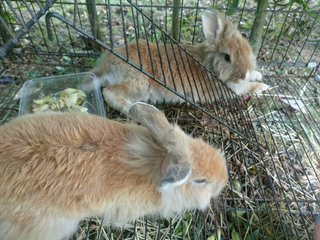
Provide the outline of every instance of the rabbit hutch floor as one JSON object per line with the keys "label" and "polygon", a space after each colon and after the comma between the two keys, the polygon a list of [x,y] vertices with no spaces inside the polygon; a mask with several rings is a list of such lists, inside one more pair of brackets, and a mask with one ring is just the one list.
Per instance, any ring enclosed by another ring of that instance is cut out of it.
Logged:
{"label": "rabbit hutch floor", "polygon": [[[267,76],[265,81],[274,87],[262,95],[246,98],[238,107],[233,104],[219,104],[213,105],[201,111],[187,104],[171,106],[159,105],[171,122],[176,122],[184,130],[193,136],[200,137],[210,143],[221,147],[225,150],[230,177],[228,186],[221,198],[213,204],[211,209],[204,212],[186,213],[182,216],[176,216],[170,220],[156,219],[140,219],[133,223],[119,226],[111,225],[101,228],[101,221],[100,217],[83,220],[74,239],[94,239],[100,235],[102,239],[221,239],[218,237],[237,239],[283,239],[289,236],[293,239],[303,239],[310,238],[314,226],[312,214],[320,211],[317,201],[320,197],[320,168],[319,164],[320,152],[319,144],[320,138],[320,103],[318,83],[311,77],[299,77],[295,75],[284,75],[280,76]],[[2,123],[17,115],[18,107],[18,101],[13,99],[22,82],[0,84],[0,119]],[[54,75],[56,70],[52,71],[53,67],[34,68],[29,65],[20,65],[11,64],[2,75],[13,75],[22,79],[30,79],[30,74],[47,75]],[[106,106],[109,118],[124,122],[129,121],[122,115]],[[215,115],[229,122],[229,127],[215,120]],[[230,126],[239,131],[240,135],[230,130]]]}

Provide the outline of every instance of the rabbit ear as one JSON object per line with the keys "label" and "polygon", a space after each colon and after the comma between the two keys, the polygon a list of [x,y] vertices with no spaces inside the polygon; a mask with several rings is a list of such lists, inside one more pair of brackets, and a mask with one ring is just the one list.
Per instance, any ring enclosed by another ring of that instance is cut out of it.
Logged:
{"label": "rabbit ear", "polygon": [[222,32],[223,28],[223,25],[220,17],[216,13],[209,11],[204,11],[202,15],[202,21],[205,38],[211,42],[215,41],[219,37]]}
{"label": "rabbit ear", "polygon": [[166,132],[172,128],[171,124],[168,121],[163,112],[162,112],[152,105],[141,102],[136,102],[131,105],[128,111],[128,117],[135,121],[139,122],[144,126],[150,130],[153,135],[161,137],[165,131]]}
{"label": "rabbit ear", "polygon": [[163,112],[162,112],[153,106],[142,102],[136,102],[131,105],[128,111],[128,116],[132,119],[139,122],[151,132],[159,144],[163,146],[167,153],[162,162],[162,166],[161,177],[158,183],[159,190],[162,191],[174,186],[178,186],[186,182],[191,173],[190,160],[190,153],[188,150],[188,139],[184,133],[178,128],[172,126],[168,121]]}
{"label": "rabbit ear", "polygon": [[176,156],[170,154],[166,154],[168,155],[163,159],[162,166],[162,172],[160,180],[158,183],[159,190],[162,191],[169,189],[173,187],[181,185],[185,183],[191,174],[191,168],[189,163],[180,159]]}

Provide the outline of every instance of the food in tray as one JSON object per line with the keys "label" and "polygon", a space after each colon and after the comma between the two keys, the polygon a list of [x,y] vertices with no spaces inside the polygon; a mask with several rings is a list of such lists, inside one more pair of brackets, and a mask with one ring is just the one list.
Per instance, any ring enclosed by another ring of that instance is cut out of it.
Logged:
{"label": "food in tray", "polygon": [[88,107],[87,109],[84,105],[86,101],[86,95],[82,90],[71,88],[67,88],[63,90],[53,94],[51,94],[41,98],[33,100],[32,111],[35,113],[53,111],[59,111],[66,112],[64,111],[73,112],[88,112]]}

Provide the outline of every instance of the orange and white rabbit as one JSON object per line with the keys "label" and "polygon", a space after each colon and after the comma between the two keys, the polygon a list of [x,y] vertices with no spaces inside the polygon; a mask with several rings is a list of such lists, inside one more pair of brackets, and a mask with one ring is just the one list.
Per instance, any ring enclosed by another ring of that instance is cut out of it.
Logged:
{"label": "orange and white rabbit", "polygon": [[[196,45],[185,45],[181,46],[209,70],[216,73],[217,77],[238,95],[246,94],[264,90],[268,88],[266,84],[259,82],[262,78],[262,74],[256,70],[256,59],[248,42],[231,22],[221,14],[209,11],[203,11],[202,20],[205,41]],[[121,55],[128,58],[131,63],[135,64],[173,90],[179,93],[192,102],[211,103],[222,97],[229,97],[224,86],[220,85],[216,79],[208,76],[206,71],[184,51],[172,44],[159,45],[143,40],[131,43],[127,47],[123,46],[114,49]],[[133,102],[140,101],[153,103],[162,102],[172,103],[185,101],[184,100],[134,68],[109,52],[104,52],[97,66],[92,70],[97,76],[103,87],[103,94],[106,102],[112,107],[124,113],[128,111],[126,101]]]}
{"label": "orange and white rabbit", "polygon": [[86,217],[104,215],[105,221],[117,223],[131,221],[141,216],[152,215],[168,216],[189,209],[205,209],[209,204],[211,199],[217,197],[227,183],[228,175],[224,157],[219,150],[210,146],[199,139],[192,138],[184,133],[178,126],[170,124],[162,112],[150,105],[142,103],[136,103],[129,106],[128,116],[141,123],[142,127],[135,124],[123,124],[97,116],[78,113],[54,113],[27,115],[15,119],[0,127],[0,240],[58,240],[71,235],[76,231],[79,221]]}

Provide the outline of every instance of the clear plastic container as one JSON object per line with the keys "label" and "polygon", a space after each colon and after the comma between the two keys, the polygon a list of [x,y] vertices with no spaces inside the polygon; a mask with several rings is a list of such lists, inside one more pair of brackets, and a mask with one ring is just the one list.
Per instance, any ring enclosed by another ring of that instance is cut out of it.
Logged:
{"label": "clear plastic container", "polygon": [[[21,94],[19,110],[19,115],[29,114],[34,112],[34,100],[42,99],[47,96],[55,96],[66,89],[70,88],[82,90],[85,94],[84,100],[81,106],[86,109],[86,112],[97,115],[105,117],[106,113],[104,107],[104,102],[101,94],[100,85],[94,74],[87,72],[83,72],[85,73],[71,74],[58,76],[38,78],[25,82],[21,90]],[[48,111],[60,111],[60,108],[53,110],[49,109]],[[69,111],[65,107],[62,111]]]}

